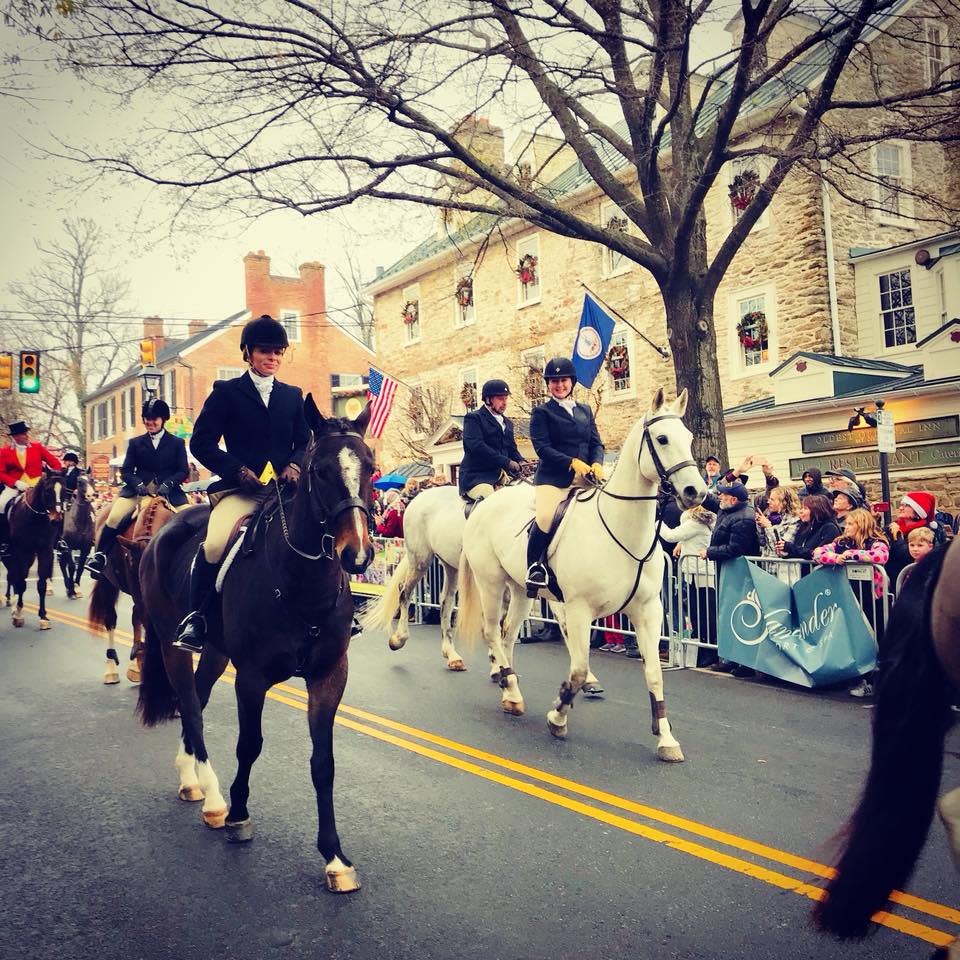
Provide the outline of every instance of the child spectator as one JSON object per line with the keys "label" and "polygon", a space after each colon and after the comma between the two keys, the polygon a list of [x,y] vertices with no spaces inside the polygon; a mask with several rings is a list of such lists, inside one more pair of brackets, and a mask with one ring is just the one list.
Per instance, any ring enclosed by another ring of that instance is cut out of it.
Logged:
{"label": "child spectator", "polygon": [[896,583],[900,573],[911,561],[907,538],[914,529],[928,528],[933,531],[935,543],[942,530],[935,519],[936,509],[936,497],[928,492],[917,491],[904,494],[898,507],[896,519],[887,526],[887,533],[891,544],[890,557],[887,568],[891,583]]}
{"label": "child spectator", "polygon": [[933,530],[928,527],[916,527],[908,533],[907,540],[909,553],[913,563],[919,562],[921,558],[934,550],[935,542],[935,534]]}

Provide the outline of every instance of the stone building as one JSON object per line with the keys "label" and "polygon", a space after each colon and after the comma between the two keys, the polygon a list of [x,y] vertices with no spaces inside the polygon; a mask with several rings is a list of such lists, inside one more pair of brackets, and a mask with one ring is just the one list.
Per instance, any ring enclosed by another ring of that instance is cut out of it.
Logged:
{"label": "stone building", "polygon": [[[296,385],[312,395],[323,414],[356,415],[362,409],[367,374],[374,352],[348,330],[331,320],[326,311],[325,272],[323,265],[315,262],[301,264],[298,277],[274,276],[270,271],[270,259],[262,250],[244,257],[244,307],[214,324],[191,321],[185,338],[170,340],[160,317],[144,320],[143,337],[154,341],[157,367],[163,375],[159,396],[167,401],[173,415],[167,429],[189,439],[193,421],[216,380],[237,377],[246,370],[239,346],[241,328],[250,318],[268,314],[285,324],[290,342],[279,379]],[[98,479],[112,479],[126,449],[127,440],[143,430],[140,415],[142,390],[139,364],[85,398],[86,457]]]}
{"label": "stone building", "polygon": [[[405,386],[384,437],[384,463],[409,456],[409,435],[439,444],[437,462],[456,474],[456,418],[474,403],[481,382],[496,375],[509,381],[514,394],[512,412],[522,417],[541,397],[537,372],[548,357],[571,352],[585,290],[591,290],[659,346],[670,344],[661,298],[650,274],[606,248],[557,236],[518,221],[501,223],[491,240],[476,219],[457,230],[447,225],[384,271],[372,282],[380,364]],[[722,393],[728,410],[728,442],[732,459],[755,450],[743,412],[773,396],[784,363],[799,354],[883,362],[889,358],[910,368],[926,362],[912,343],[903,349],[880,344],[881,314],[865,306],[867,296],[880,297],[856,251],[907,250],[931,229],[930,212],[911,191],[914,184],[934,185],[948,199],[957,196],[954,146],[890,140],[872,148],[865,163],[877,179],[872,209],[865,209],[802,168],[790,175],[739,251],[716,294],[714,312]],[[616,449],[658,385],[674,390],[673,366],[628,326],[618,321],[607,371],[600,373],[591,396],[608,449]],[[634,229],[574,162],[549,184],[577,213],[600,224]],[[736,178],[765,171],[763,158],[730,164],[705,201],[711,257],[741,211],[736,202]],[[934,69],[913,51],[905,53],[890,36],[873,36],[873,56],[891,64],[891,75],[899,80]],[[418,399],[428,389],[448,396],[450,421],[418,424]],[[501,163],[519,153],[489,121],[475,118],[487,154],[498,136]],[[786,477],[800,441],[797,434],[790,449],[782,444],[767,453],[777,471]],[[534,278],[525,284],[518,275],[525,257],[535,258]],[[933,316],[919,316],[918,341],[934,330]],[[956,285],[956,261],[943,262],[949,285]],[[837,406],[836,427],[850,418],[847,401]],[[457,301],[470,276],[469,303]],[[760,420],[769,425],[776,411],[765,408]],[[750,140],[750,119],[746,119],[739,135]],[[846,81],[853,96],[860,80]],[[736,37],[738,18],[727,29]],[[931,46],[928,57],[943,55]]]}

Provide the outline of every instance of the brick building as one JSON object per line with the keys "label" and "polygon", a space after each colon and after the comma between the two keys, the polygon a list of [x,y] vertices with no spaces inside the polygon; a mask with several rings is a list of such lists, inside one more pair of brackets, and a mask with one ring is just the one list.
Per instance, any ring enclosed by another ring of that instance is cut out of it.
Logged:
{"label": "brick building", "polygon": [[[935,307],[932,294],[916,307],[910,341],[902,343],[883,325],[894,323],[889,284],[900,281],[903,265],[881,275],[857,258],[858,251],[898,250],[899,261],[938,227],[911,188],[940,189],[947,199],[958,196],[954,145],[889,141],[871,148],[870,165],[877,178],[874,210],[864,209],[802,169],[788,177],[734,259],[713,301],[718,358],[732,460],[749,453],[767,454],[779,475],[787,477],[801,450],[801,432],[845,427],[856,390],[808,383],[802,403],[818,397],[834,401],[834,413],[809,410],[816,423],[804,426],[793,418],[784,434],[773,399],[786,362],[802,363],[801,354],[817,354],[839,371],[852,358],[906,366],[921,379],[927,358],[916,346],[960,311],[960,303],[943,299],[960,289],[959,258],[946,254],[935,277],[945,292]],[[514,392],[511,413],[521,418],[541,396],[540,368],[550,355],[570,355],[586,285],[659,345],[669,344],[662,300],[650,274],[606,248],[542,231],[518,220],[499,223],[497,236],[475,264],[488,231],[481,217],[452,230],[449,223],[382,273],[372,285],[381,367],[405,384],[384,437],[384,463],[408,456],[410,433],[438,442],[437,462],[455,473],[456,417],[474,402],[480,383],[493,376],[506,378]],[[599,406],[598,423],[609,449],[616,449],[658,385],[674,388],[673,368],[625,324],[618,323],[612,343],[622,361],[598,377],[591,400]],[[593,223],[635,229],[574,161],[550,182],[548,189]],[[735,178],[753,169],[762,180],[767,158],[750,158],[729,165],[705,201],[710,257],[740,214],[732,199]],[[872,37],[873,55],[903,82],[933,69],[913,46],[907,54],[891,35]],[[507,170],[517,152],[487,120],[474,120],[487,155],[499,135],[499,160]],[[423,425],[421,399],[428,392],[448,396],[450,421]],[[949,479],[942,492],[955,507],[960,507],[960,460],[942,466]],[[522,283],[516,272],[524,255],[536,259],[535,282]],[[456,299],[458,283],[472,277],[472,302],[462,307]],[[942,383],[943,403],[956,405],[956,385]],[[902,476],[906,483],[931,476],[925,468]],[[752,135],[748,116],[737,134],[749,143]],[[855,70],[845,93],[861,95]],[[927,272],[907,262],[907,285],[916,271]],[[948,238],[933,238],[935,248],[952,246]],[[736,17],[727,27],[735,39],[740,25]],[[752,404],[762,404],[762,412],[747,419]],[[942,56],[942,50],[930,47],[929,58]]]}
{"label": "brick building", "polygon": [[[156,347],[156,364],[163,376],[159,395],[169,403],[173,415],[167,429],[188,439],[192,431],[192,424],[215,380],[235,377],[246,371],[239,347],[240,331],[249,318],[268,314],[280,320],[287,330],[290,343],[279,378],[311,393],[323,414],[356,415],[362,408],[365,381],[374,353],[349,331],[329,319],[326,310],[325,269],[319,262],[302,263],[298,277],[280,277],[270,273],[270,259],[262,250],[244,257],[244,307],[214,324],[192,320],[185,338],[170,340],[162,318],[144,319],[143,338],[152,338]],[[122,459],[129,438],[143,431],[140,415],[142,392],[139,364],[85,398],[86,457],[98,478],[114,477],[108,462]]]}

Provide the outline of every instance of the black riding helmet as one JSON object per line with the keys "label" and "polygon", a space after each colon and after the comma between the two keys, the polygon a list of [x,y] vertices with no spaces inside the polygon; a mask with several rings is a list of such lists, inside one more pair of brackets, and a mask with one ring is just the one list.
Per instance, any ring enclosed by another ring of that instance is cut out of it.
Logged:
{"label": "black riding helmet", "polygon": [[255,347],[267,349],[286,348],[290,345],[285,327],[280,322],[265,314],[256,319],[247,322],[242,331],[240,345],[244,358],[247,359],[247,351]]}
{"label": "black riding helmet", "polygon": [[77,454],[72,451],[68,451],[63,455],[62,460],[65,462],[70,461],[76,464],[80,463],[79,462],[79,458]]}
{"label": "black riding helmet", "polygon": [[157,398],[153,398],[143,402],[141,413],[142,419],[150,419],[159,418],[165,422],[169,419],[171,415],[169,406],[164,400]]}
{"label": "black riding helmet", "polygon": [[577,383],[577,377],[573,363],[569,358],[563,357],[555,357],[546,364],[543,375],[546,382],[556,379],[570,378],[574,387]]}
{"label": "black riding helmet", "polygon": [[503,379],[493,379],[485,382],[482,387],[481,396],[482,401],[486,402],[496,396],[510,396],[510,390],[508,385]]}

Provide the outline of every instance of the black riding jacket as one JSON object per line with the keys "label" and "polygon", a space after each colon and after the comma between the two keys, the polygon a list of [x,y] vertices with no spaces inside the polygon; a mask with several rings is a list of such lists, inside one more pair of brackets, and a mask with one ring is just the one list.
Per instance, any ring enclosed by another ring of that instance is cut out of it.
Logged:
{"label": "black riding jacket", "polygon": [[577,458],[588,464],[603,463],[604,449],[590,406],[577,402],[572,416],[556,400],[552,399],[533,409],[530,425],[530,437],[540,461],[534,481],[535,486],[545,484],[560,487],[568,487],[573,483],[574,474],[570,466],[571,459]]}
{"label": "black riding jacket", "polygon": [[511,460],[518,462],[522,459],[516,445],[513,423],[505,416],[503,429],[485,405],[465,415],[463,427],[463,438],[464,456],[458,476],[460,495],[465,495],[473,486],[483,483],[495,484]]}
{"label": "black riding jacket", "polygon": [[132,438],[128,443],[121,474],[124,484],[118,496],[127,498],[136,496],[136,487],[140,484],[149,484],[152,480],[157,486],[168,484],[167,498],[173,506],[180,506],[187,502],[180,485],[187,477],[189,472],[185,441],[163,430],[159,444],[154,448],[150,435],[146,433]]}

